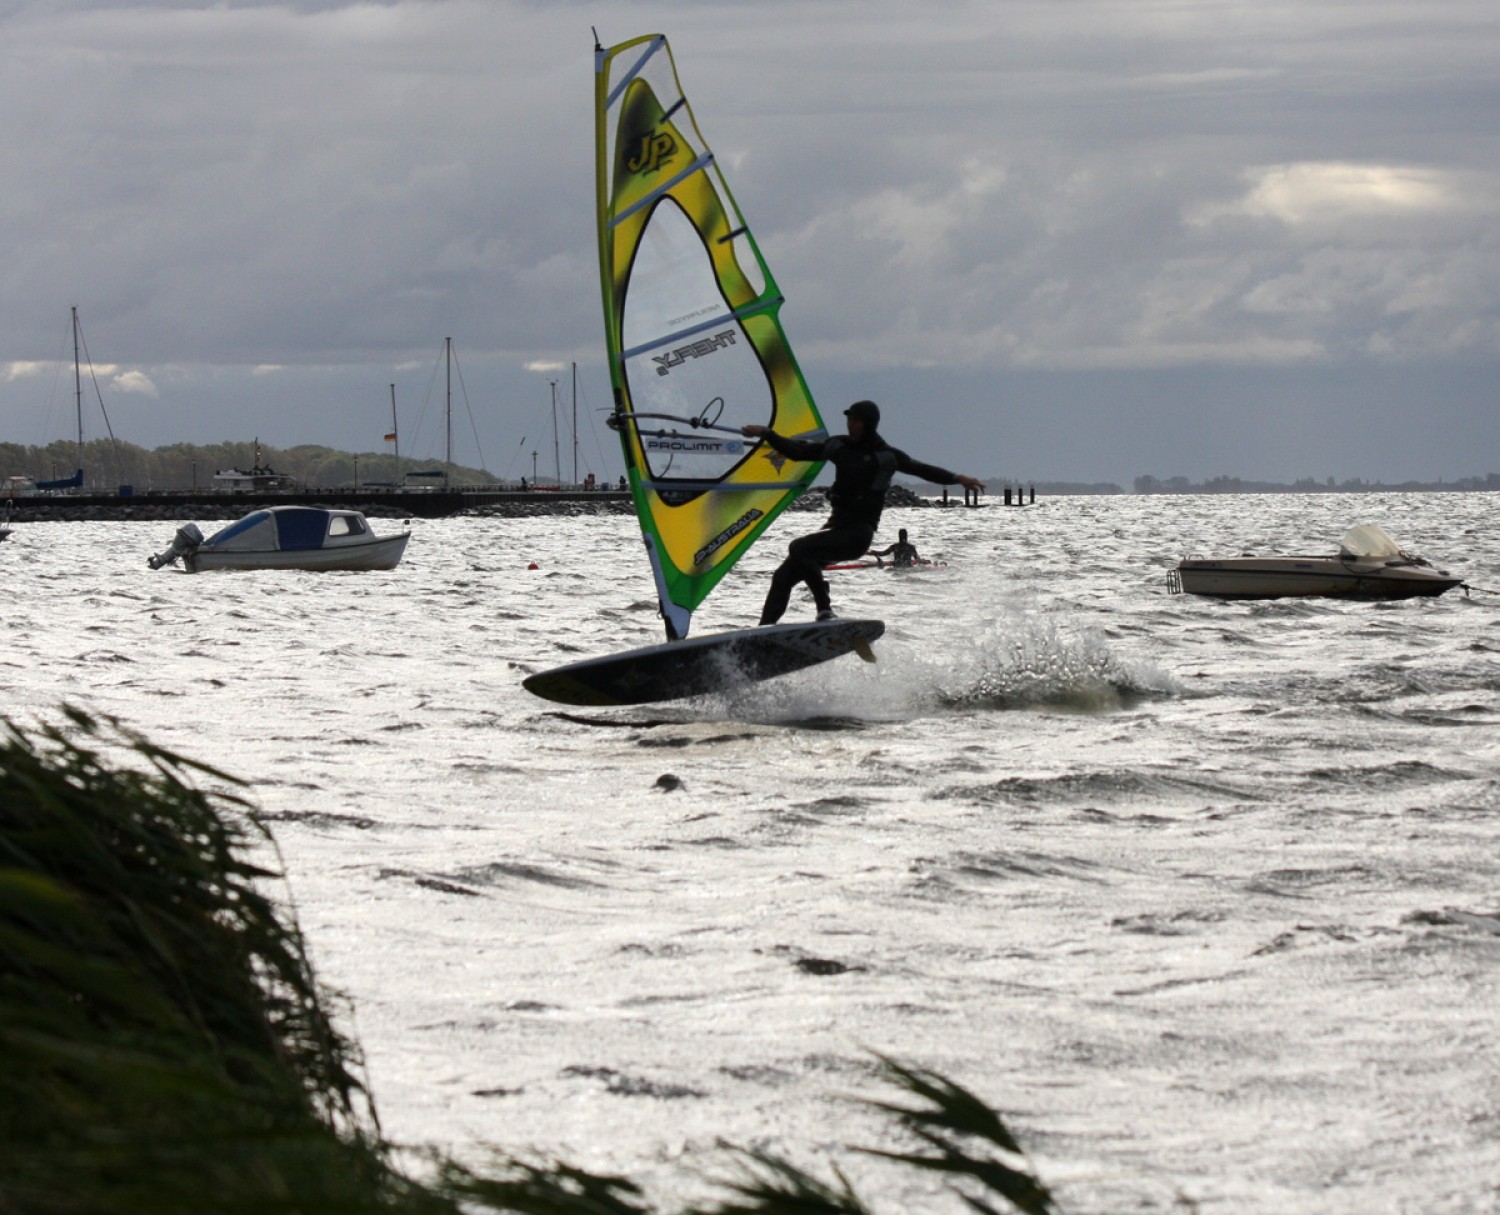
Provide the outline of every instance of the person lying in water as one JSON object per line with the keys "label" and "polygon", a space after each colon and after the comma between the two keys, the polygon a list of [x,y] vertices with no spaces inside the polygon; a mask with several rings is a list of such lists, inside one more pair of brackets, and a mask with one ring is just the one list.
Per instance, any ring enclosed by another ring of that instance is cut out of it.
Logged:
{"label": "person lying in water", "polygon": [[907,529],[899,529],[897,541],[883,550],[870,550],[866,555],[875,557],[880,565],[884,564],[882,559],[887,556],[891,556],[893,565],[899,568],[910,567],[920,559],[917,548],[908,541]]}
{"label": "person lying in water", "polygon": [[742,434],[760,439],[777,452],[798,461],[826,460],[836,469],[829,495],[832,513],[820,531],[791,541],[786,560],[774,573],[759,623],[765,625],[778,622],[788,606],[791,591],[798,582],[805,582],[813,596],[819,621],[834,618],[824,565],[856,559],[868,552],[883,511],[887,491],[896,472],[906,473],[940,485],[958,484],[981,492],[985,487],[978,479],[914,460],[906,453],[889,445],[879,434],[880,410],[875,402],[862,399],[845,410],[847,434],[818,440],[800,440],[782,436],[760,423],[742,426]]}

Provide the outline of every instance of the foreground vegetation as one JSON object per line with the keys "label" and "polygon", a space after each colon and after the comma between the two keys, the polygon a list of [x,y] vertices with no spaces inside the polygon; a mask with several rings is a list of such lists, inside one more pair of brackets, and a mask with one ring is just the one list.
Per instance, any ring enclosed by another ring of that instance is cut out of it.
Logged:
{"label": "foreground vegetation", "polygon": [[[61,725],[26,731],[7,721],[0,736],[0,1213],[203,1212],[306,1213],[511,1211],[553,1215],[632,1215],[650,1210],[634,1182],[557,1165],[505,1162],[484,1177],[434,1154],[425,1180],[415,1180],[396,1165],[363,1082],[357,1049],[337,1028],[295,922],[266,892],[278,876],[244,859],[251,843],[269,841],[248,805],[233,795],[204,793],[198,780],[234,787],[232,779],[153,745],[116,724],[68,710]],[[977,1212],[1052,1212],[1057,1205],[1000,1117],[972,1094],[935,1074],[881,1060],[901,1100],[877,1105],[909,1133],[912,1149],[885,1158],[940,1175],[960,1203]],[[746,1152],[744,1175],[724,1182],[724,1199],[699,1215],[852,1214],[868,1208],[841,1173],[825,1181],[784,1160]]]}

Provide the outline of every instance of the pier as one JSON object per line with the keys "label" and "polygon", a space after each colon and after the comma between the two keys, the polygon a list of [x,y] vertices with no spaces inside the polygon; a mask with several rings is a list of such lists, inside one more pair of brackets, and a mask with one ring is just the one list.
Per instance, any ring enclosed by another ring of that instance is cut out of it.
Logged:
{"label": "pier", "polygon": [[105,493],[29,494],[12,499],[8,506],[16,523],[55,520],[204,519],[236,518],[254,510],[283,505],[334,507],[358,510],[373,517],[441,518],[478,510],[520,514],[573,513],[582,508],[629,509],[630,492],[613,489],[537,488],[526,490],[479,486],[469,487],[403,489],[392,487],[326,487],[252,492],[193,490],[138,493]]}

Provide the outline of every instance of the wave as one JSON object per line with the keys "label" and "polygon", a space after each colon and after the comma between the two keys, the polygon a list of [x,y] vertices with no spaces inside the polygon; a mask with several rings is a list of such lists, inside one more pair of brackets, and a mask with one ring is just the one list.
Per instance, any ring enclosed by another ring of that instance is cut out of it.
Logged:
{"label": "wave", "polygon": [[954,710],[1050,709],[1077,712],[1110,712],[1147,700],[1181,695],[1175,679],[1148,661],[1123,657],[1098,628],[1071,629],[1027,612],[1008,611],[973,635],[950,633],[931,645],[888,635],[875,645],[877,663],[868,665],[842,659],[794,676],[703,698],[699,702],[709,713],[728,713],[742,719],[779,722],[836,721],[853,728],[867,722],[897,720]]}

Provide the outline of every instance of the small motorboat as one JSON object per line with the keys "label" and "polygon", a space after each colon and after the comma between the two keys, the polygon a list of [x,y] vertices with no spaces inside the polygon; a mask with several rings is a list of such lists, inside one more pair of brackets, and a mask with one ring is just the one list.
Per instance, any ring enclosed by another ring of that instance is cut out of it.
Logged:
{"label": "small motorboat", "polygon": [[1361,525],[1346,531],[1335,556],[1243,556],[1232,558],[1185,557],[1168,575],[1168,591],[1228,599],[1266,599],[1286,597],[1337,597],[1370,600],[1388,600],[1440,595],[1464,582],[1418,557],[1404,552],[1384,530],[1375,525]]}
{"label": "small motorboat", "polygon": [[351,510],[296,506],[278,506],[255,510],[205,540],[195,523],[180,526],[171,547],[147,560],[153,570],[180,559],[188,573],[216,569],[393,570],[401,560],[411,532],[407,531],[383,537],[374,535],[363,513]]}

